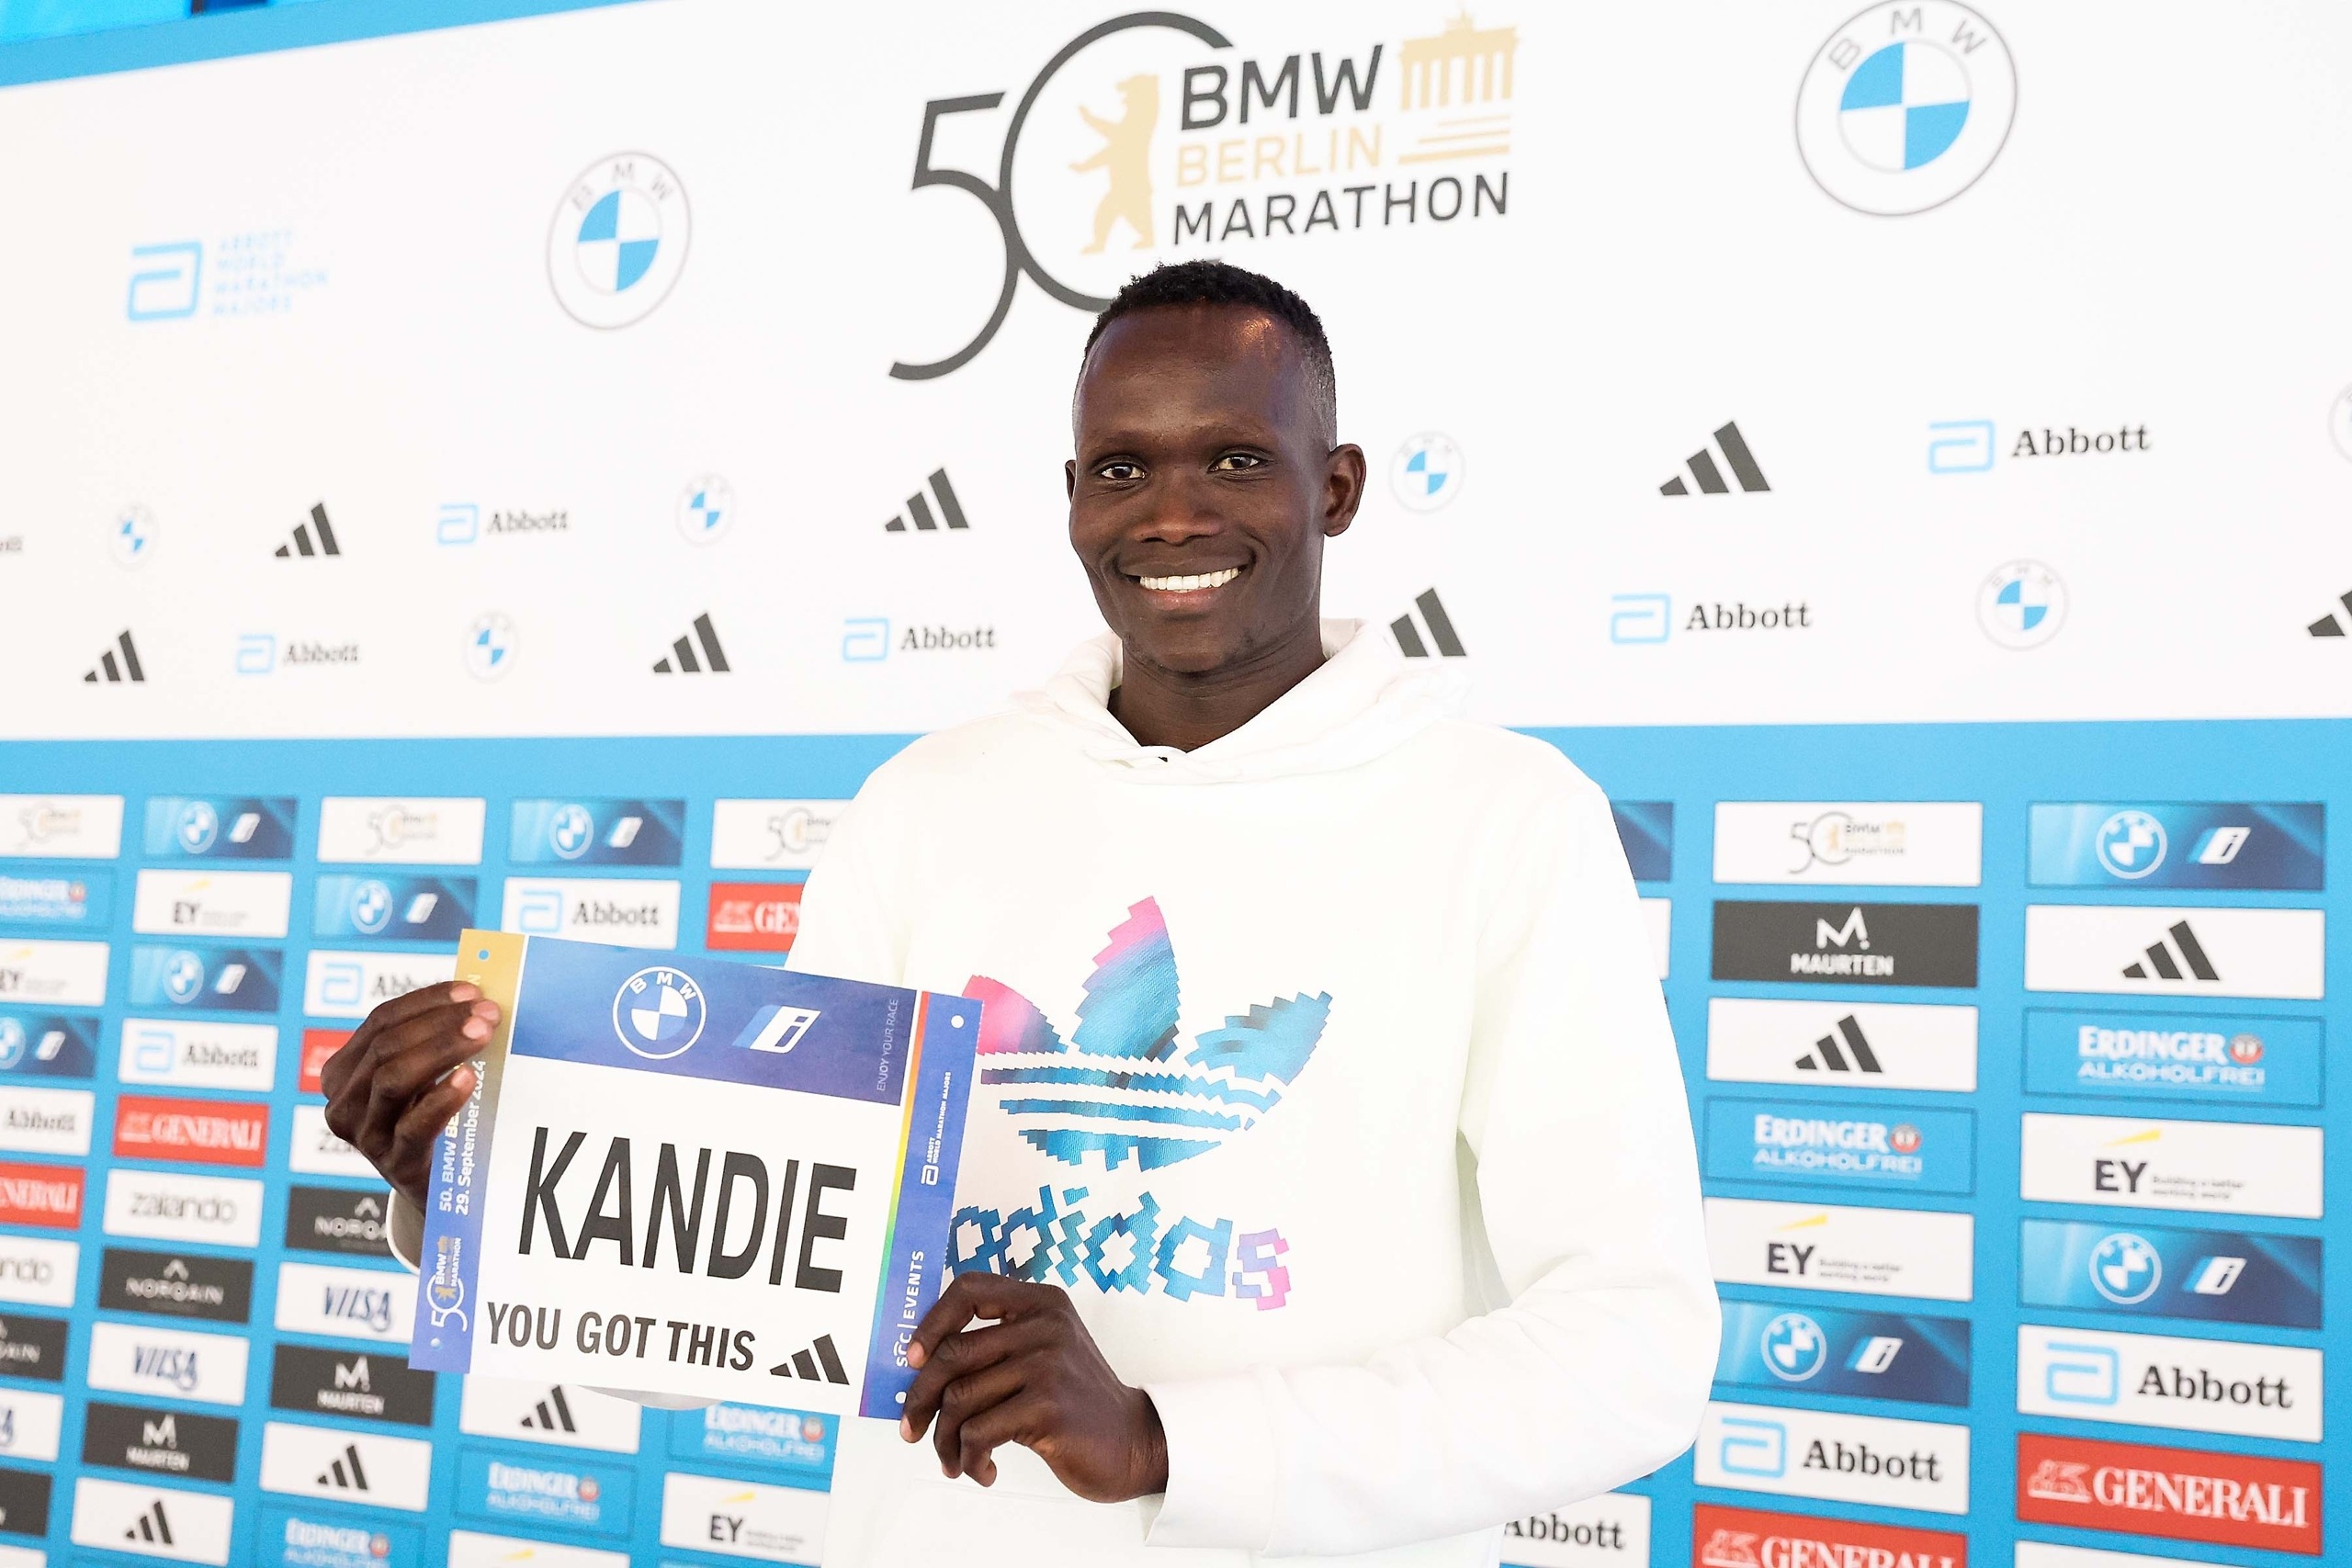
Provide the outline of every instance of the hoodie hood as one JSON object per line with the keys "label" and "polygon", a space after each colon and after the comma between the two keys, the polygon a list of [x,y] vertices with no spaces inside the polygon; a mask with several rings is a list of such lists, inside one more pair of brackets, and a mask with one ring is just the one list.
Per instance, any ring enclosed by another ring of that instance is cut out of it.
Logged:
{"label": "hoodie hood", "polygon": [[1439,720],[1459,716],[1468,689],[1465,671],[1434,661],[1408,661],[1392,643],[1354,620],[1326,619],[1320,624],[1325,664],[1239,728],[1191,752],[1140,745],[1107,711],[1108,697],[1122,678],[1123,648],[1108,631],[1079,646],[1043,689],[1015,696],[1015,707],[1066,738],[1075,750],[1101,767],[1140,784],[1199,784],[1251,781],[1344,770],[1384,755]]}

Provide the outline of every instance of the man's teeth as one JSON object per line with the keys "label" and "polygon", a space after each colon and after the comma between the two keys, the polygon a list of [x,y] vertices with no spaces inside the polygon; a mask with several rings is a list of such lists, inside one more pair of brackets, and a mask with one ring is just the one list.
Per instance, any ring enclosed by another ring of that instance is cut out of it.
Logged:
{"label": "man's teeth", "polygon": [[1220,587],[1238,578],[1240,568],[1232,568],[1207,574],[1158,577],[1143,576],[1137,580],[1145,589],[1157,592],[1189,592]]}

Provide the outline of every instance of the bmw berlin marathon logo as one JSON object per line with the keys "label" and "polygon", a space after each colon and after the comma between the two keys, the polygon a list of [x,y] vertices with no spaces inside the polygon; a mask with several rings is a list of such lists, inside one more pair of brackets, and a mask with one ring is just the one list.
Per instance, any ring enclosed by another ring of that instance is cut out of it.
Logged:
{"label": "bmw berlin marathon logo", "polygon": [[1972,186],[1996,160],[2009,131],[2018,99],[2014,63],[2001,37],[1979,12],[1948,0],[1893,0],[1860,12],[1835,32],[1815,56],[1800,86],[1796,109],[1797,148],[1808,172],[1829,196],[1856,211],[1883,216],[1912,215],[1944,204]]}
{"label": "bmw berlin marathon logo", "polygon": [[681,181],[665,164],[645,152],[623,152],[597,161],[571,183],[551,220],[548,243],[548,275],[558,301],[576,321],[596,329],[616,329],[633,324],[655,310],[673,288],[685,265],[691,232],[690,209]]}

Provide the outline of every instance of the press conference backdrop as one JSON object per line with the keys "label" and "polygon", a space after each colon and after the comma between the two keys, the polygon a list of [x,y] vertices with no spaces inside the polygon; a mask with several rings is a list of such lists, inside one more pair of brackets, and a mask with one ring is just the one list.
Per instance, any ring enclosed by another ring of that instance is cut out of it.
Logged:
{"label": "press conference backdrop", "polygon": [[[573,1389],[431,1379],[401,1360],[413,1285],[383,1251],[379,1189],[323,1125],[318,1066],[376,1000],[445,976],[468,921],[697,953],[783,954],[839,805],[910,736],[991,708],[1097,624],[1060,528],[1069,389],[1092,308],[1153,261],[1215,255],[1277,275],[1317,305],[1338,346],[1342,432],[1371,457],[1364,512],[1329,553],[1329,601],[1408,655],[1471,669],[1480,714],[1555,741],[1615,798],[1684,1059],[1726,1314],[1717,1386],[1694,1450],[1649,1477],[1513,1524],[1513,1563],[2082,1568],[2312,1561],[2352,1497],[2323,1445],[2352,1415],[2324,1379],[2326,1303],[2352,1289],[2326,1222],[2352,1200],[2324,1156],[2345,1114],[2328,1082],[2331,823],[2352,811],[2352,12],[2324,4],[1475,5],[800,7],[698,0],[599,6],[326,1],[189,17],[156,4],[0,4],[0,101],[12,243],[0,253],[0,1562],[422,1563],[814,1561],[834,1435],[780,1383],[742,1404],[668,1416]],[[1079,1292],[1122,1288],[1104,1235],[1058,1262]],[[1001,1215],[964,1211],[957,1257],[1002,1269]],[[1411,899],[1412,821],[1385,845]],[[1182,1310],[1265,1311],[1204,1288]]]}

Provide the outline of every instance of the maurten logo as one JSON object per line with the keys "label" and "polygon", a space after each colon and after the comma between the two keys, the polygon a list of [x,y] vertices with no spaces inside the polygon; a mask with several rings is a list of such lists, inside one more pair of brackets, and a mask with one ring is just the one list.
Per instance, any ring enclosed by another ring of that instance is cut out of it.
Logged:
{"label": "maurten logo", "polygon": [[1971,186],[1997,157],[2013,120],[2017,98],[2016,68],[2003,39],[1980,13],[1951,0],[1890,0],[1857,14],[1833,34],[1811,62],[1800,85],[1795,116],[1799,156],[1825,193],[1859,212],[1886,216],[1912,214],[1939,206]]}
{"label": "maurten logo", "polygon": [[97,663],[82,677],[83,683],[145,683],[146,677],[130,629],[126,628],[118,635],[114,647],[102,653]]}
{"label": "maurten logo", "polygon": [[308,521],[297,525],[288,543],[279,545],[273,553],[275,558],[286,558],[342,556],[341,548],[322,501],[311,508]]}
{"label": "maurten logo", "polygon": [[2167,927],[2166,937],[2146,947],[2143,959],[2125,965],[2120,972],[2124,978],[2143,981],[2156,978],[2174,980],[2191,978],[2199,982],[2218,983],[2221,978],[2187,919]]}
{"label": "maurten logo", "polygon": [[[1729,423],[1712,433],[1724,462],[1719,467],[1711,449],[1703,446],[1685,459],[1689,479],[1702,494],[1729,494],[1722,467],[1728,467],[1741,492],[1766,492],[1771,489],[1735,421]],[[1692,492],[1682,475],[1677,475],[1658,487],[1662,496],[1687,496]]]}
{"label": "maurten logo", "polygon": [[650,1060],[666,1060],[682,1055],[697,1041],[706,1022],[706,1000],[697,984],[679,970],[666,966],[653,966],[637,972],[623,982],[615,998],[611,1014],[617,1037],[629,1052]]}
{"label": "maurten logo", "polygon": [[[694,618],[689,635],[677,637],[673,641],[671,653],[653,663],[652,672],[660,674],[729,673],[730,668],[710,615],[705,612]],[[696,654],[697,644],[701,656],[698,661]]]}
{"label": "maurten logo", "polygon": [[1464,658],[1467,653],[1434,588],[1419,594],[1414,602],[1429,635],[1425,641],[1411,612],[1390,622],[1390,628],[1404,656],[1410,658],[1429,658],[1433,648],[1439,658]]}
{"label": "maurten logo", "polygon": [[936,496],[937,511],[935,514],[930,500],[921,489],[908,496],[903,513],[891,516],[884,525],[885,532],[907,533],[910,519],[916,532],[938,532],[944,521],[944,529],[955,531],[968,530],[969,524],[944,468],[933,470],[927,480],[932,496]]}
{"label": "maurten logo", "polygon": [[[1793,1065],[1799,1070],[1839,1073],[1857,1072],[1872,1075],[1881,1074],[1884,1071],[1854,1015],[1849,1014],[1837,1021],[1833,1032],[1817,1039],[1812,1051],[1798,1057]],[[1860,910],[1855,910],[1855,919],[1859,923]]]}
{"label": "maurten logo", "polygon": [[1220,1146],[1272,1112],[1312,1056],[1331,1009],[1329,992],[1257,1004],[1182,1046],[1180,1038],[1180,976],[1170,934],[1155,898],[1133,905],[1095,960],[1068,1043],[1036,1007],[1006,985],[976,975],[964,994],[983,1003],[980,1082],[1000,1088],[999,1109],[1012,1119],[1022,1141],[1055,1159],[1077,1167],[1095,1154],[1109,1171],[1133,1158],[1146,1170],[1177,1163]]}
{"label": "maurten logo", "polygon": [[560,305],[579,322],[600,330],[629,326],[657,309],[675,285],[685,264],[691,233],[691,213],[683,184],[666,164],[646,152],[622,152],[595,162],[570,185],[551,219],[547,245],[548,276]]}

